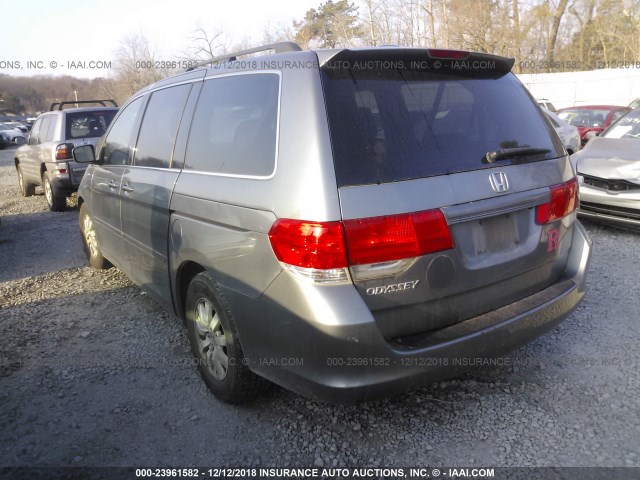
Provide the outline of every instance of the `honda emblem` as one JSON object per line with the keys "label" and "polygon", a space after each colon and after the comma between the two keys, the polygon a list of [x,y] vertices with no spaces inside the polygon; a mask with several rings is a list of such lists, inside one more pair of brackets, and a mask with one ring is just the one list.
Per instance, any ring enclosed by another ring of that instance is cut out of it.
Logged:
{"label": "honda emblem", "polygon": [[500,171],[501,172],[495,172],[491,174],[489,178],[492,189],[497,193],[502,193],[508,191],[509,185],[507,177],[504,172]]}

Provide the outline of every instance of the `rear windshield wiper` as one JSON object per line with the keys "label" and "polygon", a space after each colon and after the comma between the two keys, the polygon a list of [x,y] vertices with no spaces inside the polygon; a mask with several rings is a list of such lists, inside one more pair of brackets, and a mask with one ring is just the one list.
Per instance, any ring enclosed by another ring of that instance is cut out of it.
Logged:
{"label": "rear windshield wiper", "polygon": [[538,154],[543,154],[550,153],[551,150],[543,148],[531,147],[516,147],[514,148],[501,149],[487,152],[483,160],[484,163],[492,163],[499,160],[510,158],[526,156]]}

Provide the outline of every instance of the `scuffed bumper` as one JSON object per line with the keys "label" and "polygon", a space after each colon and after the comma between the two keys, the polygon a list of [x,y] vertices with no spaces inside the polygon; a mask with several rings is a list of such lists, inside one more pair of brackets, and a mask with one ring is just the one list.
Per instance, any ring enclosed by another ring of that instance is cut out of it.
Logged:
{"label": "scuffed bumper", "polygon": [[[238,331],[250,368],[259,374],[298,393],[330,402],[347,403],[369,400],[398,393],[445,378],[457,375],[478,365],[478,360],[498,357],[532,340],[557,325],[572,312],[584,296],[586,272],[591,250],[591,243],[582,225],[576,222],[572,247],[564,276],[555,284],[533,295],[488,313],[464,321],[438,332],[436,337],[417,338],[405,344],[392,342],[382,336],[366,306],[352,286],[322,288],[292,282],[288,275],[280,275],[256,304],[235,298],[231,301],[238,320],[250,318],[249,322],[237,321]],[[302,298],[306,300],[293,306],[285,299]],[[230,297],[238,294],[227,292]]]}

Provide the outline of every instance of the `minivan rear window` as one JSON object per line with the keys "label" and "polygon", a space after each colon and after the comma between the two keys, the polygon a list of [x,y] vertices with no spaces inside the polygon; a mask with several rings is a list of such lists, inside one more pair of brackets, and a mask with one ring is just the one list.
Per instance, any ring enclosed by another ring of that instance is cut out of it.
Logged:
{"label": "minivan rear window", "polygon": [[[392,182],[487,168],[519,162],[556,158],[564,154],[555,134],[526,90],[512,74],[479,75],[452,71],[441,72],[402,70],[325,68],[321,71],[338,185],[349,186]],[[529,147],[547,152],[486,162],[486,154],[494,150]]]}

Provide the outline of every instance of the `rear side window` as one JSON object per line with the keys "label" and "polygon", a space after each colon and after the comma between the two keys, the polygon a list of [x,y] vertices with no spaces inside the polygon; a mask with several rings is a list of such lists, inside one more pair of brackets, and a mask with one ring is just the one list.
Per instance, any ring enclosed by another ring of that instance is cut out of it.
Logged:
{"label": "rear side window", "polygon": [[[553,140],[552,131],[538,107],[515,77],[510,74],[479,75],[453,71],[441,72],[401,70],[343,69],[323,69],[322,76],[337,178],[339,186],[384,183],[493,167],[518,162],[549,159],[563,155],[561,145]],[[487,163],[485,157],[488,152],[519,147],[531,147],[545,149],[547,153]]]}
{"label": "rear side window", "polygon": [[131,151],[131,143],[133,139],[133,131],[138,122],[143,97],[139,97],[126,106],[119,116],[109,132],[105,141],[104,149],[101,158],[104,164],[109,165],[127,165],[129,160],[129,155]]}
{"label": "rear side window", "polygon": [[92,138],[101,137],[106,131],[117,112],[116,110],[108,110],[104,111],[87,111],[66,113],[66,124],[65,133],[67,139]]}
{"label": "rear side window", "polygon": [[41,118],[37,120],[36,121],[33,126],[29,136],[29,140],[28,144],[30,145],[34,145],[38,143],[38,138],[43,119]]}
{"label": "rear side window", "polygon": [[57,116],[51,116],[45,139],[44,141],[49,142],[53,140],[56,126],[58,118]]}
{"label": "rear side window", "polygon": [[134,164],[140,166],[163,168],[169,168],[176,134],[189,93],[192,85],[182,85],[174,87],[166,88],[153,93],[148,103],[142,123],[136,148]]}
{"label": "rear side window", "polygon": [[279,98],[279,75],[266,73],[226,76],[205,81],[194,115],[187,145],[185,168],[215,173],[237,175],[268,176],[275,170],[276,152],[277,121]]}
{"label": "rear side window", "polygon": [[40,126],[39,132],[38,134],[37,143],[42,143],[46,141],[47,135],[51,121],[51,116],[46,116],[42,118],[42,122]]}

